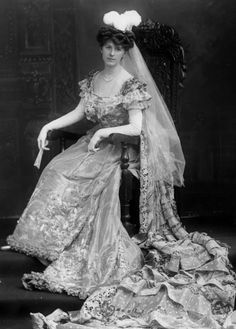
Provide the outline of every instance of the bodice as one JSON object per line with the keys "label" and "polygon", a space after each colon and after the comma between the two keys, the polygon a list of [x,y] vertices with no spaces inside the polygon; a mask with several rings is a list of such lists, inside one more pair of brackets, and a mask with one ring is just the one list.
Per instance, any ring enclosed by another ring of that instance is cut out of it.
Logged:
{"label": "bodice", "polygon": [[85,79],[79,82],[79,85],[81,90],[80,95],[84,102],[84,112],[87,119],[103,127],[112,127],[117,126],[124,125],[129,123],[129,119],[128,110],[134,109],[138,109],[143,110],[147,108],[151,97],[147,92],[146,88],[146,84],[141,82],[137,78],[132,77],[125,81],[117,95],[113,96],[106,97],[102,97],[98,95],[94,92],[94,78],[96,72],[91,74]]}
{"label": "bodice", "polygon": [[119,125],[128,124],[128,113],[124,106],[117,97],[101,97],[94,94],[90,94],[85,103],[85,107],[84,111],[87,119],[95,123],[99,123],[101,126],[106,127],[118,126]]}

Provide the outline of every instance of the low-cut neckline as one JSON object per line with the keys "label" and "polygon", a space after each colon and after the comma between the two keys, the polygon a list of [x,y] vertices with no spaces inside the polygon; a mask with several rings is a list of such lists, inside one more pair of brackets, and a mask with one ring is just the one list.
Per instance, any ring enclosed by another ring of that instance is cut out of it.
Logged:
{"label": "low-cut neckline", "polygon": [[115,95],[111,96],[105,96],[97,95],[99,94],[95,93],[94,86],[94,82],[95,78],[100,72],[101,71],[97,71],[93,74],[91,82],[91,93],[99,98],[104,99],[102,98],[109,99],[115,98],[119,96],[120,96],[127,82],[132,80],[135,78],[132,76],[124,81],[121,85],[121,87],[117,93]]}

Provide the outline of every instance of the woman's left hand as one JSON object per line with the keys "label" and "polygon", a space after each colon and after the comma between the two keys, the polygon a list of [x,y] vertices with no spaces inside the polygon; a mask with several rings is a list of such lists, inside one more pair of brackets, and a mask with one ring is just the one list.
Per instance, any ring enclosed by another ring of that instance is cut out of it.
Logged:
{"label": "woman's left hand", "polygon": [[91,152],[97,152],[100,148],[98,146],[102,139],[107,138],[109,135],[108,131],[105,129],[99,129],[99,130],[95,132],[95,133],[91,139],[88,145],[88,151]]}

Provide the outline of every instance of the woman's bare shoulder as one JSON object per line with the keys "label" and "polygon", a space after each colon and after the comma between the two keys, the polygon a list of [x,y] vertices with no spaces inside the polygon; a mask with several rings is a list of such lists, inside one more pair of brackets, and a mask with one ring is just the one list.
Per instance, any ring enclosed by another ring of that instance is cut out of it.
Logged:
{"label": "woman's bare shoulder", "polygon": [[122,79],[125,81],[130,79],[133,78],[133,75],[129,73],[129,72],[124,69],[123,68],[122,75]]}

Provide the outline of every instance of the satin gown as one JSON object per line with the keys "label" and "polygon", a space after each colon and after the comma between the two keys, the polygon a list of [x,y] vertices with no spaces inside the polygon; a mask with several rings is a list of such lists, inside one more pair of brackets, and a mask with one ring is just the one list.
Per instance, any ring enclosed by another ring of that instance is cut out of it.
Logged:
{"label": "satin gown", "polygon": [[[88,144],[93,133],[100,128],[124,125],[129,123],[128,111],[134,109],[146,110],[150,97],[142,83],[132,77],[126,81],[117,95],[113,97],[100,98],[93,91],[94,73],[79,83],[81,90],[80,96],[85,100],[85,114],[88,120],[94,122],[95,126],[72,146],[54,158],[44,170],[29,202],[17,225],[13,234],[7,240],[9,245],[14,249],[32,256],[37,256],[52,262],[43,273],[24,274],[23,283],[26,288],[46,289],[55,292],[64,292],[68,294],[84,298],[100,285],[118,282],[128,273],[141,268],[143,261],[143,256],[138,246],[129,237],[120,220],[120,213],[119,190],[121,174],[120,164],[121,144],[114,145],[105,140],[100,145],[100,150],[95,153],[88,152]],[[130,149],[131,164],[130,169],[135,175],[138,167],[138,155],[134,150]]]}
{"label": "satin gown", "polygon": [[[175,208],[173,187],[161,181],[155,186],[153,195],[148,194],[148,189],[145,180],[147,176],[143,159],[140,172],[142,200],[140,206],[140,212],[145,215],[151,213],[144,203],[146,199],[149,205],[155,213],[147,234],[141,234],[131,240],[120,222],[119,188],[120,184],[120,145],[114,145],[105,140],[95,154],[88,153],[87,148],[90,139],[96,129],[128,124],[128,110],[137,109],[148,111],[150,97],[146,90],[146,86],[133,77],[127,81],[116,96],[103,98],[95,94],[93,86],[94,74],[90,77],[80,82],[81,94],[85,101],[85,115],[95,123],[95,127],[70,148],[52,160],[43,172],[36,188],[12,236],[8,237],[8,243],[16,250],[47,259],[52,262],[43,273],[24,274],[23,281],[26,288],[47,289],[54,292],[64,292],[83,298],[88,297],[80,310],[68,313],[58,310],[46,317],[40,313],[32,314],[33,329],[43,329],[119,328],[212,329],[219,329],[230,320],[234,305],[235,293],[235,275],[230,266],[227,247],[199,232],[188,233],[182,227]],[[130,150],[131,163],[130,170],[136,175],[139,171],[139,158],[145,159],[145,143],[141,134],[140,155],[136,154],[134,150]]]}

